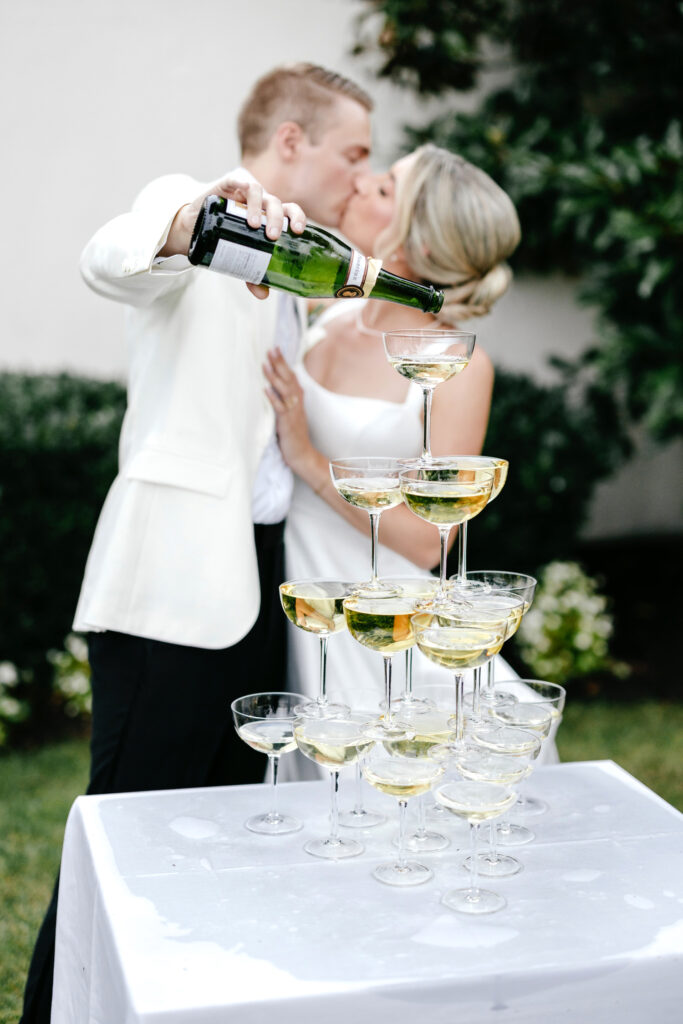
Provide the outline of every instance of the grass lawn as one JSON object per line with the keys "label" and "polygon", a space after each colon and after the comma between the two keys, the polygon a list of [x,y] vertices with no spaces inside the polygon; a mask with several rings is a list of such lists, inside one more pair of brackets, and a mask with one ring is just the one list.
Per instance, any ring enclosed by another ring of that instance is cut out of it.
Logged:
{"label": "grass lawn", "polygon": [[[0,1024],[15,1024],[19,1016],[24,980],[36,933],[48,902],[60,852],[65,821],[71,802],[85,788],[88,766],[87,740],[74,740],[28,753],[13,753],[0,758]],[[570,698],[557,739],[562,761],[613,759],[683,812],[683,704],[649,701],[638,704],[574,703]]]}

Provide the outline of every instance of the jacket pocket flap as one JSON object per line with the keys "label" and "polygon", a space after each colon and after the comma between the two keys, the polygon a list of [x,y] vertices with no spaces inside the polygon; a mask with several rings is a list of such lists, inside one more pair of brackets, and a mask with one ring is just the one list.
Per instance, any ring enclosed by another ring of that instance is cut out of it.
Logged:
{"label": "jacket pocket flap", "polygon": [[123,474],[125,478],[178,487],[223,498],[228,491],[229,479],[229,469],[224,466],[190,458],[173,453],[146,449],[135,454],[124,467]]}

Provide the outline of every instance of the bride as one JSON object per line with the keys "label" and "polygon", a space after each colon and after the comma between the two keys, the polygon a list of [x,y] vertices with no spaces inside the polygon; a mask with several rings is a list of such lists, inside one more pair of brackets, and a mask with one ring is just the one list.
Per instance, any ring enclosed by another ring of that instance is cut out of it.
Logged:
{"label": "bride", "polygon": [[[341,223],[341,231],[359,250],[382,258],[384,268],[407,279],[431,282],[446,292],[443,308],[437,317],[384,301],[358,299],[341,300],[328,307],[309,331],[304,357],[293,373],[278,350],[273,351],[265,368],[282,454],[297,476],[285,536],[286,577],[290,579],[318,577],[352,581],[368,578],[370,566],[369,516],[337,495],[329,473],[329,459],[367,455],[418,458],[422,440],[422,391],[392,369],[384,354],[382,331],[459,326],[470,317],[485,315],[510,284],[511,273],[505,262],[520,241],[519,221],[510,198],[489,176],[462,158],[429,144],[397,161],[388,173],[360,177]],[[433,455],[480,453],[486,432],[493,382],[493,368],[485,351],[476,347],[467,371],[438,386],[434,392],[431,431]],[[438,531],[402,505],[383,514],[380,525],[379,572],[383,577],[423,576],[440,561]],[[383,696],[382,659],[343,632],[330,639],[327,677],[329,698],[358,709],[375,708]],[[289,636],[288,688],[316,697],[319,677],[318,645],[312,636],[292,627]],[[414,688],[417,696],[422,682],[445,679],[444,671],[414,651]],[[497,679],[513,674],[504,663],[497,666]]]}

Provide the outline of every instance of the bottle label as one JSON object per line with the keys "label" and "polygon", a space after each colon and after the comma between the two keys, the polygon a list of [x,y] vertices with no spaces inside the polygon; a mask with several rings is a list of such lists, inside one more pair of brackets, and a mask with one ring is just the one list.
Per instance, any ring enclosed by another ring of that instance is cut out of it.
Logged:
{"label": "bottle label", "polygon": [[260,284],[267,270],[271,257],[269,253],[238,244],[224,239],[219,239],[212,259],[209,265],[211,270],[226,274],[243,281],[255,284]]}
{"label": "bottle label", "polygon": [[346,278],[344,284],[336,291],[336,297],[343,298],[361,297],[365,294],[364,290],[364,286],[368,268],[368,260],[360,252],[353,250],[350,260]]}

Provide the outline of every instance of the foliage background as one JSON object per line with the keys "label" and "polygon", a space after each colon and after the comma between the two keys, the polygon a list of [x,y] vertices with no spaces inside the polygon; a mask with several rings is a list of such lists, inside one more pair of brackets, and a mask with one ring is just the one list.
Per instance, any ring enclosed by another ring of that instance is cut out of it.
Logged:
{"label": "foliage background", "polygon": [[507,82],[487,94],[474,114],[446,113],[430,123],[409,129],[407,145],[429,140],[460,153],[489,172],[511,195],[519,211],[525,237],[513,260],[517,269],[559,270],[582,275],[582,298],[599,308],[601,337],[570,370],[592,372],[594,389],[616,399],[627,423],[642,423],[655,439],[664,440],[683,435],[683,97],[680,56],[683,51],[683,6],[676,0],[583,0],[470,0],[362,0],[356,53],[372,53],[378,58],[378,74],[428,97],[473,89],[482,71],[497,71]]}

